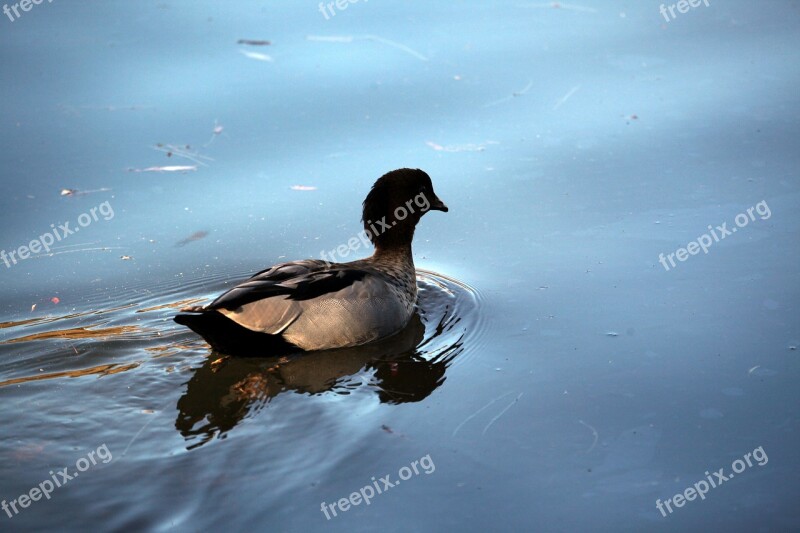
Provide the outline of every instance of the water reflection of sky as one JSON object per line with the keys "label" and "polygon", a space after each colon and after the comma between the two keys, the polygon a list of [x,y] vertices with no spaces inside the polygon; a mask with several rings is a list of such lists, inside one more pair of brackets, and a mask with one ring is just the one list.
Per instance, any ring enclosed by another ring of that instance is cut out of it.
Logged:
{"label": "water reflection of sky", "polygon": [[[186,529],[273,527],[280,530],[604,530],[797,529],[797,444],[798,246],[798,5],[794,1],[709,3],[665,21],[656,2],[495,2],[443,4],[378,0],[353,4],[327,21],[315,2],[44,2],[13,21],[0,14],[1,62],[0,249],[10,251],[108,201],[115,215],[83,227],[53,250],[0,269],[0,423],[9,437],[0,444],[0,499],[10,500],[105,442],[116,458],[11,519],[0,513],[2,528]],[[478,310],[462,308],[466,336],[457,356],[420,402],[381,401],[376,383],[404,382],[403,363],[419,370],[420,359],[368,363],[328,390],[302,364],[253,369],[241,362],[222,368],[219,381],[203,344],[170,322],[175,306],[203,300],[276,261],[319,256],[358,232],[362,197],[379,174],[405,165],[426,169],[451,212],[425,217],[415,239],[416,264],[475,287]],[[437,468],[327,522],[319,508],[429,453]],[[770,458],[664,518],[655,505],[761,445]],[[772,211],[667,272],[658,260],[764,200]],[[185,410],[189,407],[236,424],[197,448],[186,434],[204,426]],[[172,165],[198,166],[186,172],[135,172]],[[240,39],[270,40],[270,45],[237,44]],[[225,396],[234,390],[255,394],[251,399]],[[60,195],[63,188],[94,193]]]}

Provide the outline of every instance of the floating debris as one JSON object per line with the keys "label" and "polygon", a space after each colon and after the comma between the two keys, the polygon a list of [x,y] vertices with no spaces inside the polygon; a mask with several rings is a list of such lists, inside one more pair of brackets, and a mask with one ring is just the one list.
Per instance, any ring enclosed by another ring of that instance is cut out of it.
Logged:
{"label": "floating debris", "polygon": [[191,242],[199,240],[205,237],[209,234],[207,231],[197,231],[188,237],[181,240],[176,243],[175,247],[182,247]]}
{"label": "floating debris", "polygon": [[167,157],[172,157],[173,155],[191,160],[191,161],[203,166],[209,166],[202,160],[209,161],[214,161],[212,157],[205,156],[195,151],[191,151],[191,146],[187,144],[182,146],[158,143],[153,148],[158,151],[166,153]]}
{"label": "floating debris", "polygon": [[776,371],[768,368],[764,368],[760,365],[757,365],[747,371],[749,376],[762,377],[772,377],[778,374]]}
{"label": "floating debris", "polygon": [[636,114],[632,114],[630,115],[621,115],[622,118],[626,121],[626,125],[629,125],[631,121],[634,121],[639,119],[638,115]]}
{"label": "floating debris", "polygon": [[102,192],[107,192],[113,190],[109,188],[104,188],[89,190],[82,191],[75,189],[71,189],[65,188],[60,191],[60,196],[78,196],[95,193]]}
{"label": "floating debris", "polygon": [[596,445],[598,441],[599,437],[597,430],[592,426],[588,424],[582,420],[578,420],[579,423],[586,427],[592,432],[593,436],[593,442],[591,446],[584,453],[589,453],[593,450]]}
{"label": "floating debris", "polygon": [[460,429],[462,427],[468,422],[499,400],[512,394],[513,394],[513,391],[510,391],[492,400],[488,403],[472,414],[462,421],[454,430],[451,437],[455,437],[455,436]]}
{"label": "floating debris", "polygon": [[290,187],[291,190],[302,191],[312,191],[317,190],[317,187],[313,186],[298,185],[294,185]]}
{"label": "floating debris", "polygon": [[265,62],[272,62],[274,61],[272,57],[268,55],[256,52],[252,52],[245,50],[239,50],[240,53],[246,57],[252,59]]}
{"label": "floating debris", "polygon": [[130,256],[126,255],[123,255],[119,257],[121,258],[119,259],[124,260],[131,260],[134,259]]}
{"label": "floating debris", "polygon": [[58,255],[69,253],[78,253],[92,251],[108,251],[116,249],[123,249],[126,247],[89,247],[76,249],[64,250],[62,248],[69,248],[72,246],[83,246],[81,245],[70,245],[68,246],[63,246],[56,248],[52,248],[50,252],[44,252],[30,258],[32,260],[39,260],[39,259],[52,257]]}
{"label": "floating debris", "polygon": [[581,89],[579,84],[571,89],[563,96],[556,103],[553,108],[553,110],[557,110],[570,98]]}
{"label": "floating debris", "polygon": [[511,96],[516,97],[521,96],[529,92],[530,90],[533,86],[533,81],[529,81],[528,85],[523,89],[521,91],[513,92]]}
{"label": "floating debris", "polygon": [[243,45],[258,46],[266,46],[271,45],[271,42],[267,40],[260,40],[242,39],[237,40],[237,44]]}
{"label": "floating debris", "polygon": [[31,307],[30,312],[33,312],[36,308],[37,304],[33,304]]}
{"label": "floating debris", "polygon": [[60,303],[60,299],[57,297],[53,297],[49,300],[54,304],[56,304]]}
{"label": "floating debris", "polygon": [[308,41],[324,42],[351,43],[360,40],[366,40],[378,42],[401,50],[423,61],[428,61],[429,59],[425,56],[405,45],[376,35],[350,36],[322,36],[310,35],[306,37]]}
{"label": "floating debris", "polygon": [[214,127],[212,131],[212,135],[210,139],[204,146],[208,146],[213,143],[216,137],[222,134],[224,130],[224,126],[223,126],[215,119],[214,123]]}
{"label": "floating debris", "polygon": [[533,86],[533,81],[531,80],[526,87],[519,91],[512,92],[511,95],[496,101],[487,104],[483,106],[485,108],[492,107],[511,100],[517,97],[522,96],[528,93]]}
{"label": "floating debris", "polygon": [[517,403],[519,399],[523,396],[524,393],[520,393],[510,404],[497,415],[493,418],[491,420],[485,427],[482,432],[482,435],[486,434],[486,433],[491,426],[509,410],[513,405]]}
{"label": "floating debris", "polygon": [[132,168],[128,170],[131,172],[182,172],[195,171],[198,169],[197,165],[177,165],[173,166],[164,166],[150,167],[143,169],[136,169]]}
{"label": "floating debris", "polygon": [[432,141],[427,141],[426,144],[434,150],[454,153],[459,152],[479,152],[485,150],[488,145],[499,144],[499,142],[493,141],[488,141],[483,143],[475,144],[451,145],[441,145]]}

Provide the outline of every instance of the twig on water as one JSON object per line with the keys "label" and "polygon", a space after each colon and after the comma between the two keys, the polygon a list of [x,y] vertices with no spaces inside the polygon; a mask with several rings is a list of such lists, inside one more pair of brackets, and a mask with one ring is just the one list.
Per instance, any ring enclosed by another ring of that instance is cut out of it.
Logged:
{"label": "twig on water", "polygon": [[499,400],[513,393],[513,391],[510,391],[492,400],[487,404],[474,413],[468,417],[457,426],[453,432],[451,436],[454,437],[461,427],[492,405]]}
{"label": "twig on water", "polygon": [[520,393],[514,401],[513,401],[504,409],[488,423],[482,432],[482,435],[486,433],[487,431],[493,424],[496,421],[502,416],[522,397],[523,393]]}

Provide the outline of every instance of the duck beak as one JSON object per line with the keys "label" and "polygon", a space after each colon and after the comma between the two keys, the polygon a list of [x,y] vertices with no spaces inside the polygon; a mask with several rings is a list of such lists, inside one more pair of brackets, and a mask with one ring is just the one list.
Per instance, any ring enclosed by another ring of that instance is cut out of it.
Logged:
{"label": "duck beak", "polygon": [[437,197],[435,197],[429,209],[432,210],[438,210],[444,212],[448,212],[449,210],[447,206]]}

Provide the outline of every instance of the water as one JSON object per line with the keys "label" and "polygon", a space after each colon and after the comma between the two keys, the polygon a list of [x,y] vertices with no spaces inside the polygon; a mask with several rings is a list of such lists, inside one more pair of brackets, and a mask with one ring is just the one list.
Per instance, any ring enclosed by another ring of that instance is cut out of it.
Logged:
{"label": "water", "polygon": [[[188,530],[369,531],[798,530],[798,317],[798,83],[800,73],[797,3],[732,1],[698,6],[666,22],[656,3],[592,2],[568,4],[499,2],[452,6],[386,0],[353,4],[326,20],[316,3],[44,2],[12,21],[0,15],[3,85],[0,218],[5,253],[58,230],[50,251],[0,266],[0,500],[11,501],[67,470],[80,475],[14,514],[0,511],[1,530]],[[225,359],[170,319],[179,307],[205,302],[248,275],[279,261],[319,256],[358,233],[362,198],[378,175],[404,165],[426,169],[451,212],[428,214],[420,224],[414,246],[421,290],[419,315],[400,339],[377,346],[282,360]],[[703,496],[663,514],[655,507],[722,468],[729,475],[747,455],[751,465]],[[401,483],[332,517],[330,506],[386,477]],[[694,255],[675,255],[691,241],[712,242]],[[196,166],[183,172],[145,172],[149,167]],[[239,39],[270,40],[270,45],[236,44]]]}

